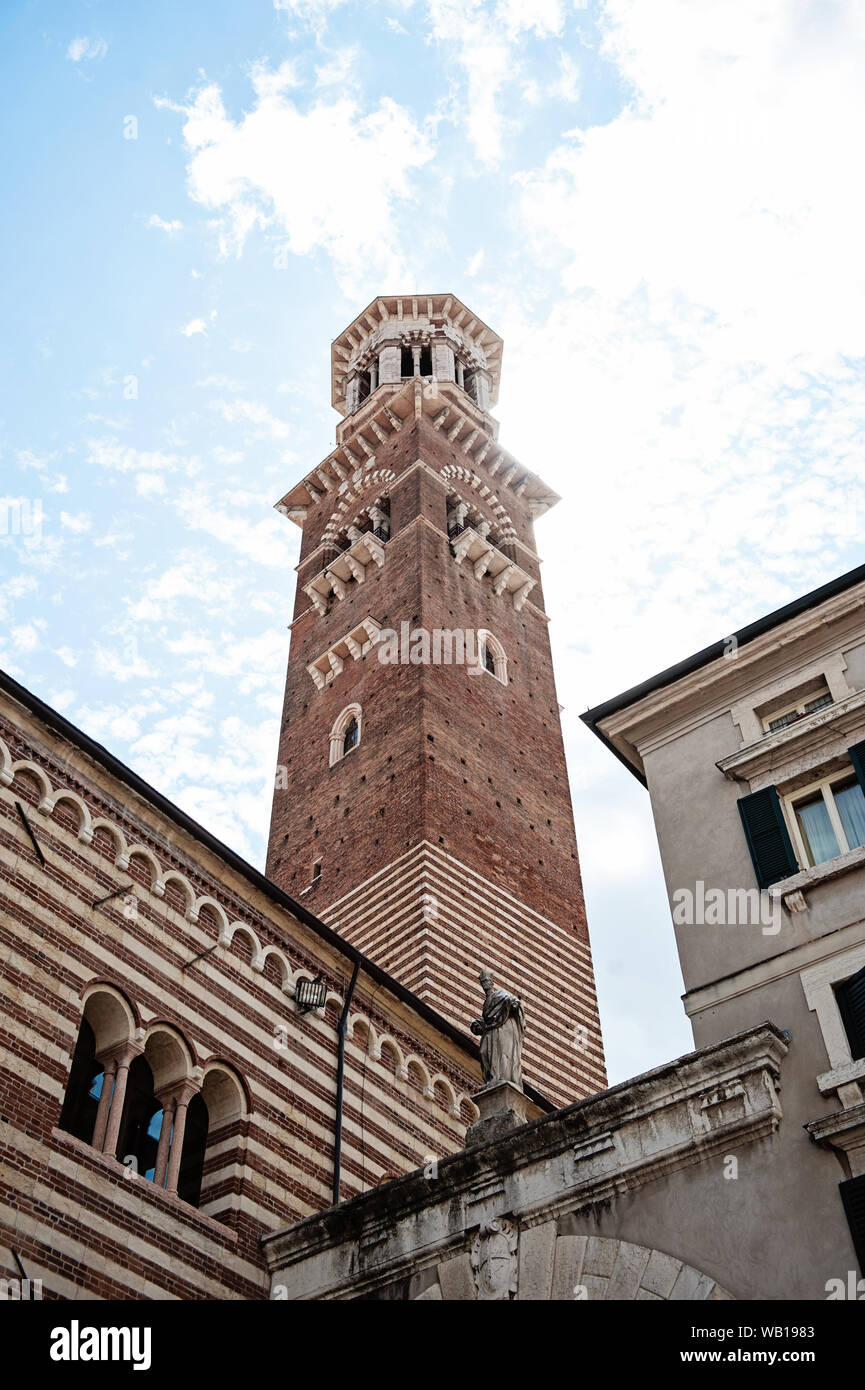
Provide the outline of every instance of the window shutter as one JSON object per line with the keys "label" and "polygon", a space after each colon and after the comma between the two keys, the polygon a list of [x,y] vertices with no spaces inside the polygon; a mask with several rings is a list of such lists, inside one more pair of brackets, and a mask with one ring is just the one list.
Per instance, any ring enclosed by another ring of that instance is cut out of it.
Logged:
{"label": "window shutter", "polygon": [[865,1174],[838,1184],[861,1272],[865,1275]]}
{"label": "window shutter", "polygon": [[865,792],[865,740],[853,746],[847,751],[855,770],[860,784]]}
{"label": "window shutter", "polygon": [[851,978],[835,988],[836,997],[853,1059],[865,1058],[865,967]]}
{"label": "window shutter", "polygon": [[799,870],[775,786],[770,786],[740,799],[738,806],[759,886],[762,890]]}

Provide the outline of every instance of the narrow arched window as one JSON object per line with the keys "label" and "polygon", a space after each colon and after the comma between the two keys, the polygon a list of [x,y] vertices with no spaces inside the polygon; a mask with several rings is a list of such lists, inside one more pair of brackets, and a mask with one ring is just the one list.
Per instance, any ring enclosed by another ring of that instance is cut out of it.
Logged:
{"label": "narrow arched window", "polygon": [[331,767],[339,762],[360,743],[362,734],[362,723],[361,706],[355,703],[346,707],[337,718],[330,733],[329,763]]}
{"label": "narrow arched window", "polygon": [[490,632],[482,630],[478,634],[478,664],[483,671],[492,675],[497,680],[504,685],[508,685],[507,657],[502,643]]}
{"label": "narrow arched window", "polygon": [[154,1078],[150,1065],[143,1055],[136,1056],[130,1065],[117,1154],[121,1161],[128,1163],[134,1158],[134,1171],[152,1181],[155,1174],[156,1158],[164,1108],[154,1094]]}
{"label": "narrow arched window", "polygon": [[194,1206],[199,1206],[208,1135],[209,1119],[207,1105],[200,1094],[195,1094],[190,1101],[187,1110],[181,1160],[178,1178],[177,1194],[180,1199]]}
{"label": "narrow arched window", "polygon": [[104,1081],[104,1065],[96,1059],[96,1044],[94,1031],[85,1017],[81,1024],[70,1071],[68,1084],[59,1122],[59,1128],[90,1144],[93,1138],[97,1111]]}

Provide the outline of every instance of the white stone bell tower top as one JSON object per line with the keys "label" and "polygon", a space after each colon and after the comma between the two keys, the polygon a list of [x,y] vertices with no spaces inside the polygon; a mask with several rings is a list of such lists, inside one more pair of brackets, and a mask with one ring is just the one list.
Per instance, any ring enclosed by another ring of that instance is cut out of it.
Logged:
{"label": "white stone bell tower top", "polygon": [[385,386],[391,392],[401,389],[409,377],[455,383],[463,389],[483,412],[491,409],[498,397],[503,341],[453,295],[386,296],[375,299],[332,344],[332,404],[343,415],[352,415],[372,393]]}

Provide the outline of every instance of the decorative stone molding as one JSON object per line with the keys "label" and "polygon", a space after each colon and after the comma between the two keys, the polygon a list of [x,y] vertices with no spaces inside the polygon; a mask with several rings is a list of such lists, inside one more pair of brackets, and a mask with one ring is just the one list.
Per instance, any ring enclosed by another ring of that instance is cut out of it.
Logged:
{"label": "decorative stone molding", "polygon": [[860,737],[865,707],[865,690],[861,690],[816,712],[773,734],[768,734],[718,761],[717,766],[730,780],[747,781],[754,791],[769,783],[778,784],[801,775],[836,757],[845,758],[850,743]]}
{"label": "decorative stone molding", "polygon": [[453,542],[454,563],[461,565],[465,559],[472,566],[475,578],[480,581],[487,574],[492,581],[493,592],[497,595],[506,594],[511,596],[515,610],[520,611],[536,582],[517,565],[487,540],[473,527],[466,527]]}
{"label": "decorative stone molding", "polygon": [[323,570],[302,587],[322,617],[327,613],[332,595],[339,601],[345,597],[348,585],[354,582],[363,583],[370,563],[380,568],[385,564],[385,544],[372,533],[363,534]]}
{"label": "decorative stone molding", "polygon": [[381,623],[369,616],[333,644],[312,663],[306,667],[317,689],[322,689],[341,672],[347,659],[358,660],[363,656],[378,642],[381,631]]}

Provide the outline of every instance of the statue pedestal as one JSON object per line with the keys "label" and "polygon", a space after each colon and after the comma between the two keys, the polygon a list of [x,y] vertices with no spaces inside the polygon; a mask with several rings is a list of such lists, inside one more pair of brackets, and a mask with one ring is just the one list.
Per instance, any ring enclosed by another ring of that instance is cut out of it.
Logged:
{"label": "statue pedestal", "polygon": [[508,1081],[495,1081],[487,1084],[471,1097],[480,1112],[479,1118],[466,1132],[465,1146],[470,1147],[499,1137],[540,1116],[543,1112],[518,1088]]}

